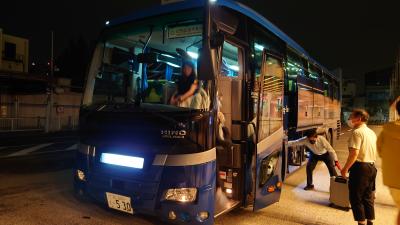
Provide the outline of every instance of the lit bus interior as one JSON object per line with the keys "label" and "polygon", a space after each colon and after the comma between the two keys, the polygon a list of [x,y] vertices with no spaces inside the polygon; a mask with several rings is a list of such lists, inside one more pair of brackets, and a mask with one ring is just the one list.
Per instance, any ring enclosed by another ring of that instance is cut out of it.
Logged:
{"label": "lit bus interior", "polygon": [[[163,104],[168,104],[171,97],[175,90],[175,82],[181,74],[182,56],[177,53],[176,48],[184,48],[189,57],[184,59],[192,61],[194,65],[197,63],[198,49],[201,44],[201,36],[196,36],[171,39],[163,38],[162,26],[158,30],[155,26],[150,36],[150,31],[136,34],[119,34],[116,39],[111,39],[106,42],[103,63],[103,71],[102,76],[97,76],[96,84],[95,95],[100,92],[114,91],[116,97],[124,97],[119,99],[121,102],[127,94],[132,100],[134,98],[133,94],[138,92],[141,87],[144,95],[143,102]],[[148,38],[149,40],[144,53],[156,53],[157,57],[156,62],[146,64],[142,66],[135,60],[135,56],[143,52],[144,47]],[[111,84],[116,84],[117,89],[109,89]],[[131,87],[131,93],[128,92]],[[128,90],[124,90],[127,86]]]}

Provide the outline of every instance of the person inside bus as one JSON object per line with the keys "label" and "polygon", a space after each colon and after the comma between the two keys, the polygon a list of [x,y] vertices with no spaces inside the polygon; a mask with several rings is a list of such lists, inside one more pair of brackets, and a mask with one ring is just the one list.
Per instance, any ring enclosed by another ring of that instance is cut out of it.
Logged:
{"label": "person inside bus", "polygon": [[190,60],[186,60],[183,62],[182,69],[182,74],[177,83],[177,90],[171,98],[170,103],[172,105],[176,105],[182,107],[190,107],[191,102],[191,98],[196,92],[198,88],[198,81],[196,77],[194,65]]}
{"label": "person inside bus", "polygon": [[218,90],[217,92],[218,99],[217,103],[218,105],[217,122],[218,126],[217,139],[217,144],[218,144],[224,147],[225,150],[228,150],[232,148],[233,146],[232,140],[231,139],[231,135],[228,128],[225,125],[225,117],[222,111],[222,92],[221,94]]}
{"label": "person inside bus", "polygon": [[306,169],[307,177],[307,184],[304,190],[314,190],[313,179],[313,171],[317,165],[318,161],[323,161],[326,165],[328,169],[331,176],[337,176],[337,173],[335,169],[335,165],[338,165],[338,161],[337,156],[335,151],[328,141],[322,135],[318,135],[317,129],[313,129],[306,132],[306,136],[297,140],[289,141],[288,143],[288,147],[302,146],[304,145],[310,150],[310,154],[309,159],[307,163]]}

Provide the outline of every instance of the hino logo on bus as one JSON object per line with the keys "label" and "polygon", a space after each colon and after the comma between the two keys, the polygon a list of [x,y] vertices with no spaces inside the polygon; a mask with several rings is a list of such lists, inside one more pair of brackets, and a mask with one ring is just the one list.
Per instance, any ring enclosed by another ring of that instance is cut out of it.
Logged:
{"label": "hino logo on bus", "polygon": [[171,138],[175,139],[180,138],[184,138],[186,136],[187,132],[184,130],[161,130],[161,137],[164,138]]}

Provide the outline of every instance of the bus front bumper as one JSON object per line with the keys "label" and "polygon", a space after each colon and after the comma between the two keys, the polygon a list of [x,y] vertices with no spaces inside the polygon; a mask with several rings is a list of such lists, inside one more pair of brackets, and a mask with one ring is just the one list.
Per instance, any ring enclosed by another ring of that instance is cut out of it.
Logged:
{"label": "bus front bumper", "polygon": [[[158,193],[158,183],[137,183],[130,181],[124,181],[126,189],[123,190],[110,186],[112,179],[106,176],[95,176],[88,174],[82,169],[75,170],[74,183],[75,192],[79,195],[90,197],[94,201],[98,202],[107,207],[109,207],[106,195],[107,192],[128,197],[131,199],[132,208],[134,213],[156,216],[162,220],[171,224],[177,224],[181,225],[185,224],[204,225],[210,225],[214,223],[213,213],[214,211],[214,192],[211,186],[199,189],[196,201],[194,202],[178,202],[162,200],[164,196]],[[136,189],[133,187],[140,187],[140,190]]]}

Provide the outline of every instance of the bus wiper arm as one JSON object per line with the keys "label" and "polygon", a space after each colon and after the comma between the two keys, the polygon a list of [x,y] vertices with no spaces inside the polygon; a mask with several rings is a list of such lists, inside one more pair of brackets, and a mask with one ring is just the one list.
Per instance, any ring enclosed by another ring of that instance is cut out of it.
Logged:
{"label": "bus wiper arm", "polygon": [[[135,97],[135,105],[138,106],[140,105],[144,91],[143,85],[143,81],[142,81],[140,86],[140,90],[138,92]],[[147,47],[151,39],[153,32],[153,26],[150,26],[150,31],[146,41],[142,49],[142,53],[145,53]],[[143,71],[142,73],[142,80],[143,78]]]}
{"label": "bus wiper arm", "polygon": [[143,47],[142,52],[143,53],[145,53],[145,51],[151,39],[153,32],[153,26],[150,26],[150,31],[149,36],[148,36],[146,41]]}

